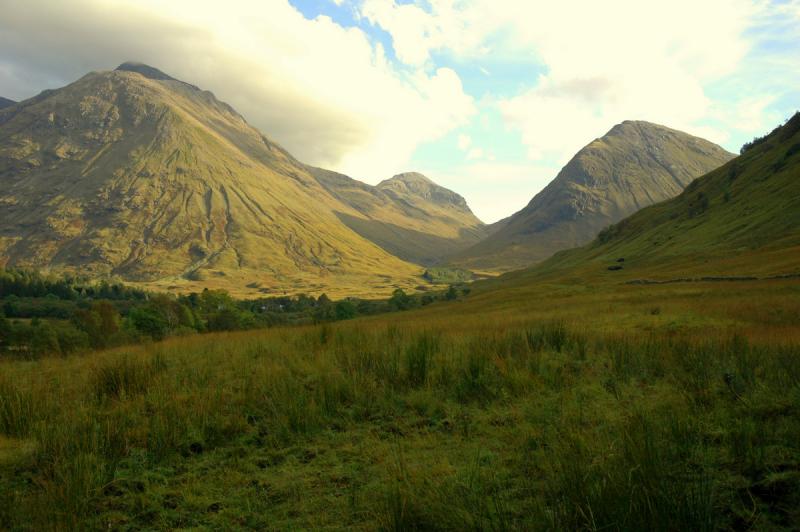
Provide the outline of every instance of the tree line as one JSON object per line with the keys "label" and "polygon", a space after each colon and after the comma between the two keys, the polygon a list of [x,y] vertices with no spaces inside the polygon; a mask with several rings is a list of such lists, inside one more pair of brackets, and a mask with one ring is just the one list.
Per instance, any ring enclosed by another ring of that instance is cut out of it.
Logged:
{"label": "tree line", "polygon": [[323,294],[318,297],[304,295],[239,300],[223,290],[211,290],[181,295],[150,292],[121,284],[68,275],[58,276],[24,269],[0,269],[0,354],[26,357],[47,354],[65,354],[77,351],[106,348],[120,345],[162,340],[167,337],[205,332],[242,330],[285,325],[297,325],[351,319],[361,316],[414,309],[441,300],[453,300],[470,292],[468,286],[451,286],[446,291],[408,294],[401,289],[395,290],[390,298],[383,300],[347,298],[335,302]]}

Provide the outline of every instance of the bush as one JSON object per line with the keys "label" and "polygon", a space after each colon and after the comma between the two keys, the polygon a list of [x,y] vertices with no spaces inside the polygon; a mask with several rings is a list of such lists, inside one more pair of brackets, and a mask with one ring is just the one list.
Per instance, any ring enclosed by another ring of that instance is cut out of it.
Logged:
{"label": "bush", "polygon": [[143,307],[134,309],[129,315],[129,319],[134,328],[139,332],[155,340],[160,340],[164,338],[169,330],[169,325],[165,317],[152,308]]}
{"label": "bush", "polygon": [[403,290],[399,288],[393,291],[392,297],[388,300],[391,307],[396,310],[408,310],[414,306],[414,300],[403,291]]}
{"label": "bush", "polygon": [[358,314],[356,306],[350,301],[344,300],[345,301],[340,301],[335,304],[335,319],[340,320],[345,320],[355,318]]}

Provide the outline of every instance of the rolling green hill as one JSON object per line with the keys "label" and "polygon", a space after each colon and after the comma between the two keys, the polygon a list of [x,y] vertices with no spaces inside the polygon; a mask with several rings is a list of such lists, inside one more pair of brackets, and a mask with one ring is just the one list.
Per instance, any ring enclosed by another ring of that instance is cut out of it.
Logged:
{"label": "rolling green hill", "polygon": [[761,277],[800,274],[800,113],[783,125],[757,141],[739,157],[696,180],[677,197],[644,209],[605,230],[590,245],[556,254],[539,266],[521,273],[520,277],[550,273],[565,273],[625,279],[660,280],[718,276],[741,277]]}
{"label": "rolling green hill", "polygon": [[[91,73],[65,88],[47,92],[0,112],[0,256],[3,265],[79,272],[98,277],[108,276],[161,288],[184,289],[223,287],[235,292],[300,292],[360,295],[386,294],[399,286],[408,288],[420,284],[422,269],[395,257],[349,227],[369,218],[319,181],[291,155],[248,124],[243,117],[211,94],[145,65],[126,63],[116,71]],[[405,219],[385,219],[401,226],[414,216],[406,212]],[[444,231],[447,221],[437,221],[436,231]]]}
{"label": "rolling green hill", "polygon": [[463,197],[435,183],[420,173],[407,173],[399,175],[372,186],[335,172],[317,168],[309,167],[309,172],[335,197],[358,212],[359,217],[342,211],[336,213],[340,220],[357,233],[398,257],[417,264],[432,265],[439,263],[443,258],[475,244],[487,235],[487,227],[472,213]]}
{"label": "rolling green hill", "polygon": [[450,258],[454,265],[481,270],[506,271],[526,267],[543,260],[558,251],[587,243],[602,229],[642,208],[677,195],[694,179],[730,160],[734,156],[718,146],[702,139],[658,125],[645,122],[626,121],[614,127],[603,137],[594,141],[579,151],[548,186],[533,198],[525,208],[504,221],[494,234],[471,248]]}

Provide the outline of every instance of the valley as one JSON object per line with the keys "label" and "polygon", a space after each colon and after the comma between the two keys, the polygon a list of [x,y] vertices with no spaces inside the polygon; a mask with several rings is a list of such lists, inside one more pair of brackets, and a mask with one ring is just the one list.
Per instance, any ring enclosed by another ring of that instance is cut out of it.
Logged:
{"label": "valley", "polygon": [[[710,34],[714,53],[704,59],[693,22],[698,4],[676,24],[653,6],[661,31],[687,30],[671,39],[641,33],[623,16],[616,49],[612,20],[582,7],[602,38],[580,41],[593,30],[570,17],[569,31],[538,27],[555,6],[526,13],[521,2],[504,7],[526,24],[514,33],[497,4],[458,19],[473,3],[440,4],[334,2],[324,9],[288,2],[221,10],[195,4],[112,6],[131,19],[137,35],[127,35],[116,10],[103,11],[103,32],[118,32],[106,53],[166,51],[163,62],[223,90],[265,130],[205,89],[138,61],[67,78],[100,64],[86,46],[32,62],[37,46],[82,40],[64,21],[20,54],[11,31],[0,22],[0,89],[16,100],[0,98],[0,530],[390,530],[396,531],[527,530],[800,530],[800,112],[743,145],[738,155],[706,139],[649,120],[668,117],[727,145],[787,108],[792,92],[759,92],[773,62],[758,63],[759,80],[692,74],[700,68],[733,69],[719,54],[733,30]],[[408,171],[399,164],[443,169],[440,183],[464,185],[461,193],[438,184],[435,172]],[[302,162],[270,136],[272,127],[303,158]],[[490,224],[476,216],[515,204]],[[31,29],[21,4],[8,18]],[[773,50],[789,25],[767,32]],[[34,97],[18,98],[24,87],[49,87]],[[504,38],[490,47],[482,26]],[[725,100],[730,84],[748,99]],[[100,2],[79,12],[87,25]],[[521,83],[520,72],[538,76],[535,86]],[[521,210],[521,189],[537,191]],[[622,70],[610,64],[634,56]],[[757,48],[741,47],[745,62]]]}

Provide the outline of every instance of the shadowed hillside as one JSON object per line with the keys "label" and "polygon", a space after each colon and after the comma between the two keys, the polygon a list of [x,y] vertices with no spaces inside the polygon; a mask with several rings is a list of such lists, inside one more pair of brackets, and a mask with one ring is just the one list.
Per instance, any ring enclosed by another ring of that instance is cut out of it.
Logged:
{"label": "shadowed hillside", "polygon": [[800,113],[767,136],[759,139],[739,157],[720,168],[696,180],[678,197],[642,210],[603,231],[596,240],[586,247],[557,254],[537,269],[542,271],[586,267],[601,269],[623,258],[622,269],[611,273],[653,275],[663,279],[687,274],[744,276],[800,274]]}
{"label": "shadowed hillside", "polygon": [[439,263],[443,258],[466,248],[488,235],[487,227],[472,213],[463,197],[435,183],[423,175],[416,173],[401,174],[372,186],[331,171],[310,167],[309,170],[332,195],[361,214],[357,217],[345,212],[336,212],[340,220],[353,230],[397,257],[418,264],[431,265]]}
{"label": "shadowed hillside", "polygon": [[0,109],[2,109],[14,105],[16,102],[12,100],[2,97],[0,97]]}
{"label": "shadowed hillside", "polygon": [[509,273],[493,280],[477,283],[472,287],[485,299],[483,305],[508,305],[508,298],[539,290],[548,283],[635,284],[756,281],[800,276],[800,114],[796,114],[791,120],[768,135],[757,140],[737,158],[696,180],[679,196],[644,209],[601,232],[597,238],[586,246],[560,252],[538,265],[528,269]]}

